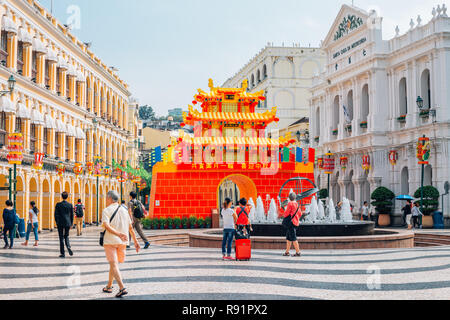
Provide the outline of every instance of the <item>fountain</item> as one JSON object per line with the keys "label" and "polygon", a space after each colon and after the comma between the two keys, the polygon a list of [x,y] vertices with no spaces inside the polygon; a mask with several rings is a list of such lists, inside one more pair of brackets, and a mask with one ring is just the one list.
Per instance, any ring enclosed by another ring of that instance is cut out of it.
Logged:
{"label": "fountain", "polygon": [[254,202],[252,198],[250,198],[247,204],[251,206],[251,209],[249,215],[249,220],[252,222],[250,223],[256,222],[256,210]]}
{"label": "fountain", "polygon": [[270,205],[268,213],[268,222],[271,223],[276,223],[278,220],[278,211],[275,200],[273,198],[270,203]]}
{"label": "fountain", "polygon": [[351,223],[353,220],[353,216],[352,216],[350,203],[348,199],[344,197],[342,206],[341,211],[341,221],[345,223]]}
{"label": "fountain", "polygon": [[256,221],[260,223],[262,223],[266,222],[266,218],[265,214],[264,205],[261,197],[259,197],[257,198],[256,211]]}
{"label": "fountain", "polygon": [[306,222],[309,223],[314,223],[318,222],[318,218],[317,220],[319,208],[318,207],[317,201],[315,197],[313,197],[311,201],[311,205],[309,207],[309,214],[306,218]]}
{"label": "fountain", "polygon": [[336,211],[333,200],[331,199],[329,199],[328,206],[328,213],[327,222],[332,224],[337,222],[336,215]]}
{"label": "fountain", "polygon": [[317,220],[322,221],[325,219],[325,209],[323,205],[323,202],[320,200],[318,200],[318,213]]}

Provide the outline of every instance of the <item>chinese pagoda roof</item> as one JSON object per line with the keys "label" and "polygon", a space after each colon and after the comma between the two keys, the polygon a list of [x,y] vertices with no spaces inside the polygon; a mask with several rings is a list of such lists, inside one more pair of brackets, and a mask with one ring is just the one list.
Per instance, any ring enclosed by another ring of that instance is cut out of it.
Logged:
{"label": "chinese pagoda roof", "polygon": [[264,123],[265,125],[269,124],[273,122],[278,122],[279,118],[276,117],[277,109],[275,106],[272,110],[262,113],[240,112],[201,112],[196,110],[191,106],[189,106],[189,114],[183,113],[183,123],[186,125],[194,125],[195,121],[208,122],[214,122],[237,123],[250,123],[257,124]]}
{"label": "chinese pagoda roof", "polygon": [[272,147],[270,146],[283,147],[288,146],[296,142],[295,140],[284,138],[280,138],[279,140],[267,138],[258,138],[244,137],[240,138],[236,137],[191,137],[187,135],[180,139],[183,142],[189,144],[205,146],[228,146],[230,145],[239,147],[242,146]]}
{"label": "chinese pagoda roof", "polygon": [[266,99],[264,96],[264,91],[261,91],[253,93],[247,92],[248,84],[247,80],[244,80],[241,88],[224,88],[214,87],[213,80],[209,78],[209,84],[210,92],[208,93],[202,90],[203,89],[198,89],[198,94],[195,95],[193,103],[195,104],[200,103],[204,104],[205,103],[222,102],[229,101],[237,103],[249,103],[256,104],[260,101],[264,101]]}

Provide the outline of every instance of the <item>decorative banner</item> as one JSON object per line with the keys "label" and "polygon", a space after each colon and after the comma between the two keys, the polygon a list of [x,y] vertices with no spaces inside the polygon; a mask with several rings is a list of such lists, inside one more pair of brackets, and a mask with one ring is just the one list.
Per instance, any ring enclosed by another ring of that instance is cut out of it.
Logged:
{"label": "decorative banner", "polygon": [[83,169],[82,164],[78,163],[76,163],[73,168],[73,171],[75,174],[77,178],[81,173],[82,175]]}
{"label": "decorative banner", "polygon": [[323,170],[324,168],[324,158],[318,158],[317,162],[318,168],[319,170]]}
{"label": "decorative banner", "polygon": [[94,164],[93,162],[89,162],[87,163],[86,164],[86,168],[88,172],[89,175],[92,175],[94,170]]}
{"label": "decorative banner", "polygon": [[45,156],[45,154],[43,153],[35,153],[34,156],[35,157],[34,162],[32,166],[34,169],[39,171],[42,170],[43,166],[43,160]]}
{"label": "decorative banner", "polygon": [[364,155],[362,158],[362,169],[367,172],[371,169],[371,160],[369,155]]}
{"label": "decorative banner", "polygon": [[101,157],[94,157],[94,176],[97,177],[103,176],[102,175],[103,169],[102,162],[103,162]]}
{"label": "decorative banner", "polygon": [[418,160],[419,160],[418,164],[421,165],[427,165],[429,164],[428,160],[430,159],[431,154],[431,150],[430,139],[426,137],[422,137],[421,139],[420,137],[417,146],[417,151],[416,155]]}
{"label": "decorative banner", "polygon": [[340,165],[343,171],[345,172],[346,168],[347,170],[348,161],[348,157],[341,157],[340,160]]}
{"label": "decorative banner", "polygon": [[126,172],[122,172],[120,176],[118,176],[118,181],[121,183],[123,183],[127,181],[127,174]]}
{"label": "decorative banner", "polygon": [[391,150],[389,153],[389,160],[392,166],[395,166],[397,163],[398,159],[399,155],[398,157],[398,152],[394,150]]}
{"label": "decorative banner", "polygon": [[9,152],[7,156],[7,159],[10,165],[21,165],[22,162],[24,157],[23,154],[23,137],[21,133],[14,133],[8,135],[8,150]]}
{"label": "decorative banner", "polygon": [[56,168],[57,170],[58,175],[61,177],[65,172],[65,166],[63,162],[59,162]]}
{"label": "decorative banner", "polygon": [[328,157],[324,158],[324,173],[332,175],[335,169],[335,160],[332,153],[327,153],[326,156]]}

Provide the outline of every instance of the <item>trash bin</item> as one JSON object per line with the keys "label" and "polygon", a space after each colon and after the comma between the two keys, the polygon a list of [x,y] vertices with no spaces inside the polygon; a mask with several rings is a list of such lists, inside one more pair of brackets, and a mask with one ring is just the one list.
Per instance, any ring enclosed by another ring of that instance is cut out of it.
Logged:
{"label": "trash bin", "polygon": [[20,223],[19,221],[18,228],[18,232],[21,238],[24,238],[26,235],[25,224],[25,220],[23,219],[19,219]]}
{"label": "trash bin", "polygon": [[444,222],[443,213],[438,211],[434,212],[433,215],[434,229],[444,229]]}

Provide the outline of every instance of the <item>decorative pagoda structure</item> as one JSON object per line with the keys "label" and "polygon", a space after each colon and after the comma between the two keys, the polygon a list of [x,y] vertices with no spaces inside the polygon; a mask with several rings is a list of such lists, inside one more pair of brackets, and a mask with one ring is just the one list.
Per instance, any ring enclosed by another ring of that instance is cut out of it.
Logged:
{"label": "decorative pagoda structure", "polygon": [[[218,193],[220,185],[227,179],[235,183],[239,189],[241,197],[251,198],[255,201],[258,197],[276,199],[284,182],[295,177],[304,177],[314,181],[314,167],[315,153],[314,149],[301,149],[294,146],[296,141],[288,135],[284,137],[274,137],[274,132],[265,132],[268,125],[279,120],[276,115],[277,110],[275,107],[263,113],[257,113],[255,109],[260,102],[265,100],[263,92],[247,93],[247,81],[243,81],[242,88],[218,88],[213,86],[213,81],[209,80],[210,93],[207,93],[200,89],[194,97],[193,106],[189,106],[189,112],[183,114],[183,126],[194,126],[194,136],[190,135],[180,130],[178,138],[174,139],[163,157],[163,161],[154,165],[150,201],[150,215],[157,217],[189,216],[194,215],[204,217],[211,216],[212,209],[220,208]],[[200,105],[201,110],[196,110],[194,106]]]}

